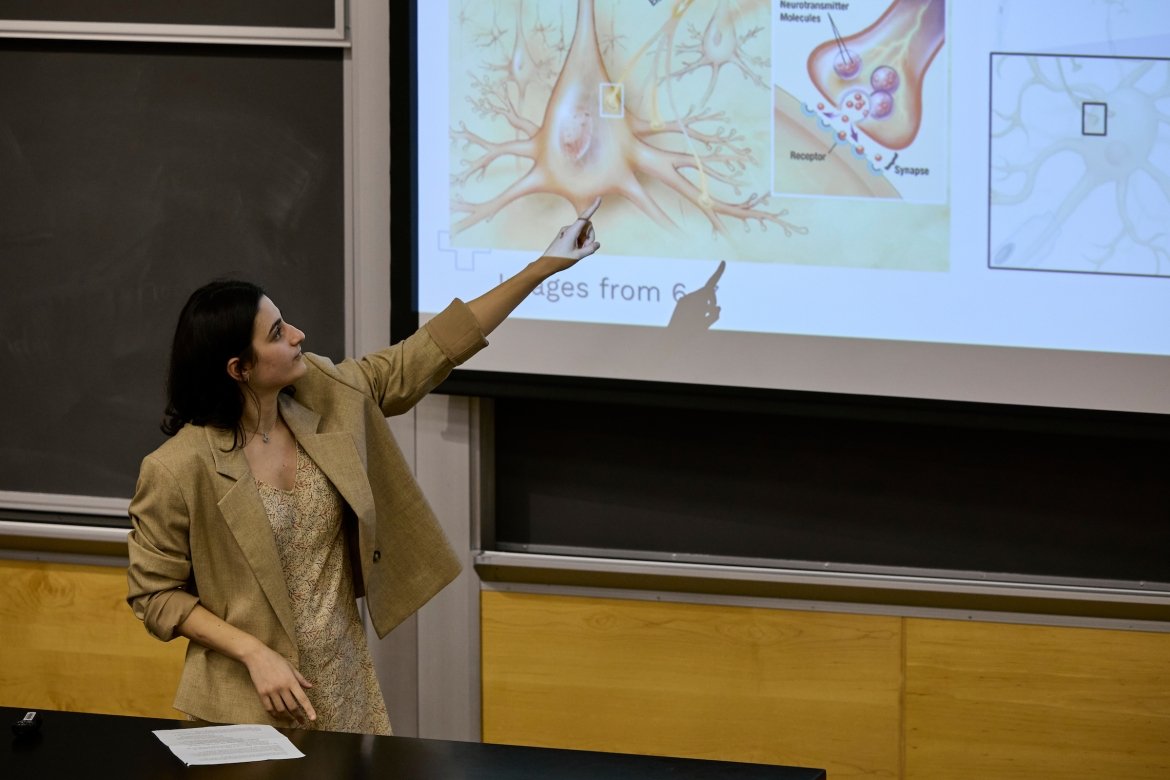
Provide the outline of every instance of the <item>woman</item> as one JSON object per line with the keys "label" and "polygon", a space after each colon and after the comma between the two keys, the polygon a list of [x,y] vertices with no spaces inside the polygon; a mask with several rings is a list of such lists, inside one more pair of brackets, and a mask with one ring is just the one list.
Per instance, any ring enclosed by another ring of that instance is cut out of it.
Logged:
{"label": "woman", "polygon": [[197,720],[221,723],[258,723],[389,734],[390,727],[354,600],[364,594],[374,629],[381,638],[458,575],[459,564],[388,431],[384,417],[407,411],[459,364],[486,345],[485,337],[541,282],[599,249],[590,220],[601,201],[597,198],[572,225],[562,229],[542,257],[499,286],[466,304],[457,300],[404,342],[363,358],[336,364],[301,350],[306,334],[284,321],[278,308],[257,286],[239,282],[216,282],[195,291],[180,316],[172,352],[164,432],[173,437],[144,459],[130,511],[128,602],[151,634],[167,642],[180,635],[191,639],[174,706]]}

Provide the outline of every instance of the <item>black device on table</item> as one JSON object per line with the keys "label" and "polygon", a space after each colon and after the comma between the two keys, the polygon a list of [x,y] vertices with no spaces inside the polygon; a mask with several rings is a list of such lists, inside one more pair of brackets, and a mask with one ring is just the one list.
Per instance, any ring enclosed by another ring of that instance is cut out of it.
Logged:
{"label": "black device on table", "polygon": [[21,717],[12,724],[12,729],[13,733],[17,739],[25,741],[31,740],[39,736],[42,719],[38,711],[26,711],[22,717]]}

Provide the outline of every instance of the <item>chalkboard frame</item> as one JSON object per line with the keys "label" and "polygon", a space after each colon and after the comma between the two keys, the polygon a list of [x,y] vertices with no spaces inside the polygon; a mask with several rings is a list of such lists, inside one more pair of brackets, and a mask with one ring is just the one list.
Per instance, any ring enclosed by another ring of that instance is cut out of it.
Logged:
{"label": "chalkboard frame", "polygon": [[1169,461],[1170,421],[1166,416],[950,403],[903,399],[762,394],[732,404],[681,395],[624,393],[604,399],[566,387],[560,393],[492,398],[481,417],[479,438],[487,444],[481,481],[494,487],[484,498],[479,527],[477,569],[486,580],[657,590],[661,589],[854,602],[864,590],[877,602],[955,607],[954,594],[984,594],[985,600],[962,608],[1022,611],[1170,621],[1170,568],[1164,557],[1170,537],[1165,521],[1170,491],[1161,477]]}
{"label": "chalkboard frame", "polygon": [[181,21],[141,20],[124,11],[116,15],[107,14],[106,19],[99,21],[96,14],[88,19],[69,19],[69,12],[40,14],[35,18],[11,18],[5,16],[5,5],[12,0],[0,0],[0,37],[135,40],[167,40],[197,42],[288,43],[303,45],[325,45],[348,46],[347,0],[306,0],[300,4],[332,5],[332,24],[280,24],[274,17],[245,23],[241,18],[239,9],[250,5],[247,0],[229,3],[231,16],[224,14],[218,22],[205,17],[200,24]]}

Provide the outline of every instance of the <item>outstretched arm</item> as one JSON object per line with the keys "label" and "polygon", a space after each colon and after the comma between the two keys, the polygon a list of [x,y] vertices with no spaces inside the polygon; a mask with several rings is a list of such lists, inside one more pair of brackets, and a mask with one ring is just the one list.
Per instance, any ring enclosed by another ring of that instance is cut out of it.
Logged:
{"label": "outstretched arm", "polygon": [[386,349],[367,355],[357,361],[345,361],[337,365],[319,356],[309,356],[310,364],[322,370],[302,382],[310,381],[314,376],[324,376],[343,383],[371,397],[387,417],[405,412],[442,381],[453,367],[467,360],[486,344],[485,338],[540,284],[551,276],[570,267],[599,248],[590,219],[599,207],[602,199],[598,198],[583,211],[575,222],[561,229],[544,254],[514,276],[466,304],[456,302],[428,322],[420,332]]}
{"label": "outstretched arm", "polygon": [[554,274],[572,267],[578,261],[594,253],[601,246],[596,240],[591,218],[602,202],[599,196],[579,216],[575,222],[561,229],[544,254],[515,275],[489,291],[469,302],[468,306],[477,320],[484,335],[488,335],[539,285]]}

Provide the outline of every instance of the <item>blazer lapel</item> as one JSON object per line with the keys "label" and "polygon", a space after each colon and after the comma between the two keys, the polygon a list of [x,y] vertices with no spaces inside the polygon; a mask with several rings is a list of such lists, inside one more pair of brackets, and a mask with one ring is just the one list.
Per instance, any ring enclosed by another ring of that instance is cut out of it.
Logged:
{"label": "blazer lapel", "polygon": [[365,468],[352,435],[347,431],[317,432],[321,416],[283,394],[280,399],[282,414],[298,442],[335,487],[355,514],[358,522],[360,550],[363,561],[372,553],[376,516],[374,499]]}
{"label": "blazer lapel", "polygon": [[208,426],[208,436],[218,473],[235,482],[218,502],[219,508],[279,621],[295,648],[296,644],[295,621],[279,555],[268,517],[243,451],[238,449],[225,450],[232,445],[232,434]]}

